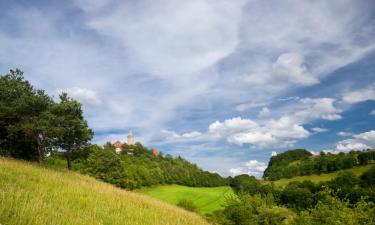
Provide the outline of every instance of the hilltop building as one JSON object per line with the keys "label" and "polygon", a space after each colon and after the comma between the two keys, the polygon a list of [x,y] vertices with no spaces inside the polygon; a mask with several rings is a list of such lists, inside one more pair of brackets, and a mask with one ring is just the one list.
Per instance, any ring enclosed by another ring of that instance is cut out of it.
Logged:
{"label": "hilltop building", "polygon": [[117,141],[113,143],[113,145],[115,148],[115,150],[117,154],[121,153],[122,144],[118,139]]}
{"label": "hilltop building", "polygon": [[152,149],[151,152],[152,155],[156,157],[160,155],[160,152],[154,149]]}
{"label": "hilltop building", "polygon": [[[129,131],[128,135],[127,136],[127,140],[126,144],[130,146],[133,145],[135,145],[136,142],[135,141],[134,136],[132,132],[133,131]],[[125,144],[118,140],[116,140],[113,144],[113,145],[115,148],[116,153],[119,154],[121,153],[122,149],[122,145]],[[133,154],[132,151],[134,150],[130,149],[129,148],[128,154]]]}
{"label": "hilltop building", "polygon": [[134,137],[132,131],[130,131],[127,136],[127,144],[130,145],[134,145],[135,143]]}

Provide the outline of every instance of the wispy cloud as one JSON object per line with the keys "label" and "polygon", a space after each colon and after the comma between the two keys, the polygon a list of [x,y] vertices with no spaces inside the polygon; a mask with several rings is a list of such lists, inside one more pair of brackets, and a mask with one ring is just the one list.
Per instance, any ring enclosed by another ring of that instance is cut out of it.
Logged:
{"label": "wispy cloud", "polygon": [[[345,107],[355,107],[354,103],[374,100],[373,80],[349,79],[343,86],[324,94],[312,90],[331,85],[326,83],[332,72],[349,65],[353,65],[374,51],[374,5],[372,1],[298,1],[196,0],[181,2],[166,0],[117,1],[111,0],[74,0],[63,4],[58,1],[42,5],[38,1],[28,4],[18,1],[10,2],[0,17],[0,72],[5,73],[8,69],[18,67],[25,71],[25,76],[37,87],[46,89],[49,94],[57,95],[56,90],[64,90],[84,104],[86,117],[96,133],[95,142],[100,143],[118,138],[132,128],[143,144],[163,146],[172,153],[181,154],[202,163],[209,169],[216,163],[202,153],[208,152],[222,154],[215,159],[226,161],[225,167],[219,172],[228,173],[229,168],[237,168],[244,156],[243,151],[251,144],[252,154],[259,154],[256,149],[289,146],[310,137],[310,131],[304,127],[323,128],[333,131],[329,125],[313,122],[345,120]],[[353,70],[355,75],[360,75],[361,70]],[[185,151],[172,152],[179,147]],[[244,154],[250,160],[250,154]]]}

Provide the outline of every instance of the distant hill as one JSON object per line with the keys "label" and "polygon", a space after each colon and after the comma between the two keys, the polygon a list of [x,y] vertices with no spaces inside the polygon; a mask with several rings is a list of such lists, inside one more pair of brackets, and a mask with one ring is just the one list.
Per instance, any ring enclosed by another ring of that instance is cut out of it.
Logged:
{"label": "distant hill", "polygon": [[[128,155],[125,150],[121,154],[117,154],[111,144],[102,147],[94,145],[87,149],[86,155],[73,161],[73,168],[77,171],[94,177],[101,180],[129,190],[149,186],[169,184],[173,184],[196,187],[211,187],[228,185],[228,179],[220,176],[218,173],[213,173],[205,171],[194,164],[180,157],[173,157],[170,155],[165,155],[161,154],[157,156],[153,155],[151,150],[138,143],[133,146],[133,155]],[[45,160],[45,165],[54,168],[66,168],[64,157],[59,152],[55,152]]]}
{"label": "distant hill", "polygon": [[[298,176],[290,178],[282,178],[273,182],[277,187],[285,187],[288,183],[292,182],[297,181],[301,182],[306,180],[315,183],[331,181],[333,179],[337,177],[340,172],[345,171],[353,172],[357,177],[361,176],[363,173],[370,169],[373,165],[374,164],[369,164],[371,165],[358,166],[354,168],[342,170],[330,173],[318,174],[309,175],[303,176]],[[267,184],[268,181],[263,182]]]}
{"label": "distant hill", "polygon": [[117,224],[140,225],[152,224],[159,225],[209,225],[206,221],[196,214],[184,210],[174,206],[148,197],[140,194],[129,192],[109,184],[98,181],[93,178],[72,172],[65,172],[46,169],[33,164],[20,161],[2,158],[0,157],[0,224],[7,225],[15,224],[20,225],[52,225],[69,224],[82,225]]}
{"label": "distant hill", "polygon": [[344,153],[334,154],[321,152],[319,155],[314,155],[304,149],[297,149],[293,150],[289,150],[275,156],[272,156],[262,178],[269,180],[278,180],[282,178],[290,178],[298,176],[304,176],[308,175],[329,173],[345,169],[348,169],[369,164],[375,163],[375,149],[370,149],[363,151],[352,151],[348,153]]}

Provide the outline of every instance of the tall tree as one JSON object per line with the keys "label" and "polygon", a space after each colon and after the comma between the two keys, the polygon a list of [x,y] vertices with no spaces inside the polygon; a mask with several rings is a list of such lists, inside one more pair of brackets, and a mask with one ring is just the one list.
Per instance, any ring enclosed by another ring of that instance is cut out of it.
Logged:
{"label": "tall tree", "polygon": [[50,115],[48,111],[53,103],[52,99],[41,90],[37,90],[32,87],[28,81],[24,80],[23,72],[17,69],[18,70],[11,70],[10,73],[0,78],[0,148],[8,148],[11,156],[29,159],[35,159],[36,155],[39,163],[42,163],[47,150],[51,147],[49,142],[50,138],[49,127]]}
{"label": "tall tree", "polygon": [[79,151],[83,151],[85,146],[87,146],[89,140],[91,140],[93,136],[93,131],[88,127],[87,123],[84,119],[83,115],[82,106],[79,102],[75,100],[70,98],[66,93],[60,94],[60,102],[54,105],[51,110],[55,118],[54,119],[53,133],[54,133],[56,138],[55,141],[56,146],[60,148],[63,152],[67,161],[68,170],[72,170],[72,162]]}

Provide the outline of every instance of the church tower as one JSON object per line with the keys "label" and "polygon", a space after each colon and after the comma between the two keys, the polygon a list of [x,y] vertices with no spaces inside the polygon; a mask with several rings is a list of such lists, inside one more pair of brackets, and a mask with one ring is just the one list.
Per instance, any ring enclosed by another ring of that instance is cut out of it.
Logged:
{"label": "church tower", "polygon": [[127,144],[130,145],[134,145],[135,144],[134,137],[132,131],[129,131],[128,135],[127,136]]}

